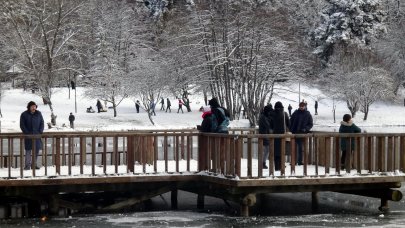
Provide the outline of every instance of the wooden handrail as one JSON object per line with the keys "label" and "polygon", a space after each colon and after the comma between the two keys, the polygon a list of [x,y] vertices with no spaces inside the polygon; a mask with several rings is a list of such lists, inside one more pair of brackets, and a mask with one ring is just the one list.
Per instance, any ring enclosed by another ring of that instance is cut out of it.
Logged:
{"label": "wooden handrail", "polygon": [[[42,175],[49,176],[71,176],[83,174],[94,175],[127,174],[146,174],[194,172],[204,171],[215,174],[222,174],[230,177],[249,178],[296,176],[338,176],[342,174],[340,158],[342,149],[340,145],[340,140],[348,140],[346,151],[352,151],[353,155],[348,158],[345,164],[351,166],[351,172],[364,175],[380,172],[388,172],[405,171],[405,133],[370,133],[342,134],[333,132],[314,132],[307,134],[286,135],[282,134],[256,134],[256,129],[232,129],[232,134],[198,133],[195,129],[177,130],[173,129],[107,132],[47,132],[41,135],[24,135],[20,133],[10,133],[0,134],[0,169],[7,168],[7,174],[2,173],[2,178],[19,178]],[[44,146],[42,153],[37,161],[46,168],[44,174],[38,170],[24,171],[23,162],[25,152],[23,148],[23,140],[42,139]],[[273,162],[275,154],[274,145],[278,139],[281,143],[281,156],[282,166],[280,171],[275,171]],[[303,166],[296,166],[297,158],[295,152],[297,140],[303,140]],[[263,139],[270,139],[270,154],[268,158],[263,158]],[[270,163],[269,170],[263,169],[262,164],[263,159]],[[355,140],[355,147],[351,148],[351,140]]]}

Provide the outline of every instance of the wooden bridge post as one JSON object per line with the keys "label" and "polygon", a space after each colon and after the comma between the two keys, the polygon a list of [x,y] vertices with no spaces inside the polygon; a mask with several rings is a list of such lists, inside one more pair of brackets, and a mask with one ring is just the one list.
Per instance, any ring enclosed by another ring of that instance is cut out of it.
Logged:
{"label": "wooden bridge post", "polygon": [[56,140],[56,156],[55,160],[56,172],[59,176],[60,174],[60,170],[61,172],[60,167],[61,169],[60,165],[61,153],[60,148],[61,150],[60,145],[60,137],[57,137]]}
{"label": "wooden bridge post", "polygon": [[205,196],[202,194],[198,194],[197,199],[197,209],[202,210],[204,209],[204,203],[205,205],[204,198]]}
{"label": "wooden bridge post", "polygon": [[241,204],[241,216],[246,217],[250,216],[249,215],[249,207],[254,205],[255,203],[256,205],[256,195],[254,194],[247,194],[242,200],[240,206]]}
{"label": "wooden bridge post", "polygon": [[388,203],[388,199],[386,198],[381,198],[381,204],[379,208],[378,209],[383,212],[387,212],[389,209]]}
{"label": "wooden bridge post", "polygon": [[203,135],[200,134],[198,137],[198,171],[207,170],[206,160],[207,156],[206,154],[207,152],[207,146],[208,142],[207,141],[207,137]]}
{"label": "wooden bridge post", "polygon": [[172,190],[171,193],[171,208],[175,210],[178,209],[178,190],[176,189],[174,190]]}
{"label": "wooden bridge post", "polygon": [[318,212],[319,208],[319,192],[315,191],[311,193],[312,197],[312,211],[314,212]]}
{"label": "wooden bridge post", "polygon": [[132,173],[134,173],[134,166],[135,162],[134,155],[134,136],[128,136],[127,139],[127,170]]}

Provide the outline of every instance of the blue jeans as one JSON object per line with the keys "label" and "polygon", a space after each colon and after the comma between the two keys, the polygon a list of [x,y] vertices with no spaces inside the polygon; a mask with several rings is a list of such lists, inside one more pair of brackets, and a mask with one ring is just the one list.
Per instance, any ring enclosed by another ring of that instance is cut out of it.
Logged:
{"label": "blue jeans", "polygon": [[[25,167],[23,167],[28,169],[32,167],[32,150],[25,150]],[[35,159],[36,162],[38,157],[39,151],[39,150],[36,150]]]}

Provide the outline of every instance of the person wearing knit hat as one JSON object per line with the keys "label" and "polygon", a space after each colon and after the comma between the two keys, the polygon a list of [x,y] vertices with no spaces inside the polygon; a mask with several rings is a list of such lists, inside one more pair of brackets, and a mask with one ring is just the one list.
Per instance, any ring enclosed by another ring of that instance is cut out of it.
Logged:
{"label": "person wearing knit hat", "polygon": [[212,122],[212,127],[211,132],[228,134],[229,116],[230,116],[228,110],[226,110],[226,108],[220,106],[218,99],[214,97],[209,101],[209,105],[211,109],[212,117],[213,121]]}
{"label": "person wearing knit hat", "polygon": [[[272,129],[272,114],[273,110],[269,103],[268,105],[264,107],[262,112],[260,113],[259,120],[259,134],[271,134],[273,130]],[[263,169],[268,169],[268,167],[266,164],[267,159],[268,161],[269,155],[269,138],[263,138],[263,159],[262,163],[263,165]]]}
{"label": "person wearing knit hat", "polygon": [[[309,133],[313,126],[313,121],[312,116],[309,111],[307,111],[306,107],[306,103],[307,102],[303,101],[299,103],[299,109],[298,109],[291,115],[290,122],[290,131],[294,134],[304,134]],[[297,137],[295,141],[297,146],[298,159],[297,164],[302,166],[303,162],[303,147],[302,142],[303,138],[302,138]]]}
{"label": "person wearing knit hat", "polygon": [[[42,148],[42,142],[40,138],[34,139],[33,140],[32,136],[42,134],[44,130],[44,120],[41,112],[37,110],[37,106],[35,102],[31,101],[27,104],[27,110],[22,113],[20,117],[20,128],[26,136],[24,140],[25,154],[25,165],[24,169],[26,170],[31,169],[32,165],[32,150],[34,150],[35,156],[35,161],[36,163],[39,152]],[[39,166],[34,166],[39,170]]]}

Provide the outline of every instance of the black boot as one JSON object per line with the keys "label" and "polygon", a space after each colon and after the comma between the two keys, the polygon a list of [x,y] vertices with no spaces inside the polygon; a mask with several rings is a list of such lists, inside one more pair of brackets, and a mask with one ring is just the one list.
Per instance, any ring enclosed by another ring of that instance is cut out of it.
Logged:
{"label": "black boot", "polygon": [[263,162],[263,169],[268,169],[268,167],[267,167],[265,162]]}

